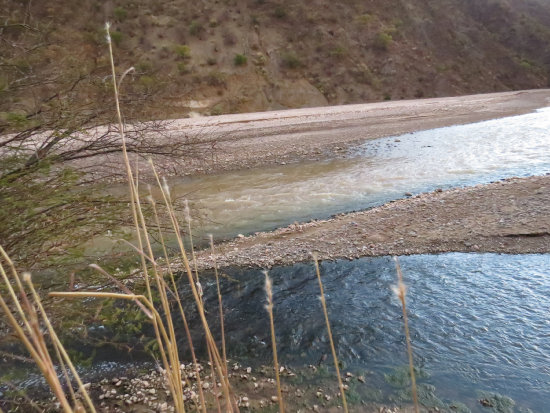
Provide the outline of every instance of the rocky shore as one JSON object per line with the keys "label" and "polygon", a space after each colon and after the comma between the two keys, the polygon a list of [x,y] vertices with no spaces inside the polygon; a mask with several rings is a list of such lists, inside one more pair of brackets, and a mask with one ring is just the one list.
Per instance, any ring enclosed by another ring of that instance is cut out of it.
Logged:
{"label": "rocky shore", "polygon": [[[442,127],[475,122],[529,113],[550,103],[550,89],[542,89],[439,98],[390,101],[362,104],[323,107],[181,119],[165,122],[162,133],[151,132],[146,138],[158,143],[168,139],[169,143],[187,145],[187,155],[182,160],[160,154],[152,156],[152,160],[164,176],[182,176],[215,173],[311,160],[333,159],[346,156],[347,150],[368,140]],[[125,173],[119,152],[87,160],[83,159],[77,161],[77,166],[99,176],[120,176],[124,181]],[[136,160],[142,179],[151,179],[151,167],[136,154]]]}
{"label": "rocky shore", "polygon": [[[84,385],[98,412],[109,412],[166,413],[175,412],[163,369],[159,367],[145,372],[120,371],[120,375],[89,382]],[[286,409],[295,412],[318,412],[333,413],[343,411],[338,385],[335,376],[326,374],[326,369],[311,365],[298,370],[280,366],[281,388]],[[278,411],[277,389],[272,366],[263,366],[254,369],[231,361],[228,366],[228,373],[233,398],[240,411]],[[406,401],[389,405],[362,400],[358,394],[369,391],[369,377],[348,372],[343,372],[344,388],[359,400],[352,399],[348,411],[367,413],[412,413],[415,409]],[[198,369],[207,412],[224,411],[224,398],[220,382],[213,379],[208,363],[199,363]],[[187,411],[200,411],[199,383],[195,367],[192,363],[181,364],[183,395]],[[40,411],[51,412],[59,411],[60,406],[54,399],[37,396],[31,403],[27,397],[17,397],[11,402],[22,409],[38,408]],[[78,392],[75,397],[83,402],[83,396]]]}
{"label": "rocky shore", "polygon": [[321,260],[352,259],[368,256],[397,255],[455,252],[536,253],[550,253],[550,175],[534,177],[509,179],[485,185],[421,194],[389,203],[373,209],[336,216],[332,219],[298,223],[270,232],[261,232],[217,245],[215,257],[208,251],[200,251],[197,256],[199,267],[204,269],[213,267],[215,261],[219,267],[232,266],[245,266],[269,268],[276,265],[285,265],[311,260],[311,252],[316,251]]}

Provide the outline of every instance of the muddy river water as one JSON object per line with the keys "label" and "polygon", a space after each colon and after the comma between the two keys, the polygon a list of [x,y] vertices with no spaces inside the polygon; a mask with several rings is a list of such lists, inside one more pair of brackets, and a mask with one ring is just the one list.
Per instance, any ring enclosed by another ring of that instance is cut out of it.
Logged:
{"label": "muddy river water", "polygon": [[175,195],[188,197],[203,214],[201,235],[211,233],[219,239],[285,226],[293,222],[327,217],[333,214],[372,207],[403,196],[436,189],[478,184],[513,176],[539,175],[550,171],[550,109],[546,108],[529,114],[466,125],[447,127],[369,141],[347,153],[345,158],[330,161],[293,164],[191,178],[180,178],[171,182]]}

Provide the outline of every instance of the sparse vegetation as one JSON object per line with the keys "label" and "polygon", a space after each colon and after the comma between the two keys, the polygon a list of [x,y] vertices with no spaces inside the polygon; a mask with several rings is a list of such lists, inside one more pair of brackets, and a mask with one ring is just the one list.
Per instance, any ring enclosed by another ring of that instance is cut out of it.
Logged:
{"label": "sparse vegetation", "polygon": [[[497,6],[502,0],[495,0],[494,6],[449,0],[446,14],[441,7],[432,8],[423,3],[410,10],[406,7],[386,8],[379,4],[345,4],[335,8],[323,3],[313,9],[296,3],[251,1],[246,8],[232,2],[221,2],[215,10],[203,10],[200,2],[191,2],[186,7],[174,8],[164,3],[153,3],[137,0],[133,3],[115,2],[107,10],[116,22],[113,43],[126,51],[121,56],[121,67],[129,67],[141,60],[155,61],[155,76],[160,79],[178,73],[173,84],[163,92],[155,93],[142,102],[142,114],[163,113],[168,117],[177,116],[177,107],[170,103],[174,92],[183,95],[189,90],[193,73],[182,69],[177,59],[188,59],[172,50],[173,45],[188,45],[197,59],[194,68],[205,63],[212,66],[214,57],[220,71],[234,71],[234,55],[241,52],[251,60],[254,52],[262,52],[274,64],[266,66],[266,70],[249,71],[247,82],[243,78],[233,79],[239,84],[234,90],[251,83],[260,88],[267,84],[271,87],[288,77],[301,78],[338,75],[339,93],[330,93],[329,101],[334,104],[357,103],[364,100],[383,100],[381,86],[391,76],[381,69],[385,61],[379,57],[382,51],[390,58],[399,52],[401,64],[394,65],[391,80],[399,97],[413,98],[419,88],[428,96],[441,96],[447,94],[543,87],[548,84],[548,64],[539,53],[550,41],[550,31],[546,29],[544,7],[536,3],[528,12],[517,5],[501,8]],[[47,84],[47,79],[39,79],[48,73],[78,71],[74,64],[66,64],[75,50],[78,56],[73,59],[87,68],[96,67],[98,79],[104,76],[105,60],[100,58],[105,36],[97,29],[102,24],[103,8],[91,3],[73,9],[63,8],[61,3],[32,2],[30,8],[31,22],[24,20],[27,13],[23,4],[14,0],[7,0],[3,21],[11,25],[2,32],[8,41],[0,45],[3,68],[12,68],[21,74],[36,76],[38,83]],[[483,50],[480,54],[467,53],[460,65],[453,65],[439,74],[446,81],[421,83],[416,80],[420,76],[430,78],[428,67],[439,67],[441,62],[429,61],[444,51],[451,55],[467,50],[483,35],[479,31],[481,27],[490,27],[492,36],[477,44]],[[352,62],[365,62],[380,82],[364,81],[362,76],[355,76]],[[0,90],[11,95],[16,89],[9,89],[15,79],[3,72],[0,76]],[[265,110],[277,103],[256,98],[246,110]],[[446,36],[442,27],[452,27],[452,15],[466,16],[460,23],[460,28]],[[417,31],[418,23],[428,18],[441,23],[437,27],[427,26]],[[293,50],[297,59],[280,59],[285,50]],[[40,54],[44,57],[40,69],[29,58]],[[513,42],[502,27],[513,27],[515,31]],[[442,42],[424,41],[424,37],[448,41],[444,47]],[[216,99],[215,91],[206,91],[208,99]],[[263,31],[258,40],[252,33],[257,28]],[[203,93],[196,84],[192,93],[198,96]],[[88,99],[88,93],[79,88],[82,100]],[[16,49],[33,51],[29,54],[11,52]],[[292,73],[287,70],[300,67],[308,69]],[[405,67],[415,64],[414,76]],[[31,26],[27,29],[16,24],[24,21]],[[139,85],[137,76],[128,86]],[[492,6],[498,17],[490,18]],[[15,112],[11,109],[1,108],[0,112]],[[503,24],[495,26],[497,20],[502,18]],[[19,102],[31,102],[25,96]],[[54,28],[56,35],[46,34]],[[41,34],[46,41],[37,41]],[[494,50],[504,53],[499,57]],[[32,45],[41,45],[36,51]],[[327,85],[331,79],[322,79]]]}
{"label": "sparse vegetation", "polygon": [[209,73],[204,77],[204,81],[210,86],[225,87],[226,85],[226,80],[227,76],[225,73],[217,71],[213,71]]}
{"label": "sparse vegetation", "polygon": [[190,73],[190,70],[188,66],[185,62],[178,62],[177,69],[179,74],[184,75]]}
{"label": "sparse vegetation", "polygon": [[193,21],[192,21],[189,27],[189,32],[192,36],[196,36],[197,37],[201,35],[204,30],[203,24],[196,20],[195,20]]}
{"label": "sparse vegetation", "polygon": [[127,10],[121,7],[115,7],[113,14],[116,20],[121,22],[125,20],[127,16]]}
{"label": "sparse vegetation", "polygon": [[339,59],[347,55],[348,52],[346,48],[342,46],[337,46],[330,50],[329,55],[334,58]]}
{"label": "sparse vegetation", "polygon": [[283,19],[287,17],[287,12],[285,8],[283,6],[279,5],[278,7],[277,5],[274,11],[274,16],[279,19]]}
{"label": "sparse vegetation", "polygon": [[113,43],[117,46],[121,46],[120,45],[123,39],[123,34],[119,31],[114,31],[112,34],[112,39]]}
{"label": "sparse vegetation", "polygon": [[373,19],[373,16],[367,12],[356,17],[357,22],[361,24],[366,25],[370,23]]}

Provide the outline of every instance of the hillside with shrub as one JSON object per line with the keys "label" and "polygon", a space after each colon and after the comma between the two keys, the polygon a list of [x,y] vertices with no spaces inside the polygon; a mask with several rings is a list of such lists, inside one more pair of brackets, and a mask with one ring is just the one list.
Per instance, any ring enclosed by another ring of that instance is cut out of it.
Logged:
{"label": "hillside with shrub", "polygon": [[0,82],[3,129],[17,127],[18,122],[54,95],[71,105],[99,116],[96,103],[105,101],[104,90],[109,73],[103,29],[104,21],[112,21],[116,58],[121,72],[132,66],[136,69],[127,76],[123,92],[126,110],[141,118],[180,117],[193,112],[208,115],[287,108],[467,94],[547,87],[550,64],[550,4],[539,0],[433,0],[349,1],[229,0],[175,1],[125,0],[100,2],[84,0],[77,4],[65,1],[45,2],[2,0],[2,67]]}

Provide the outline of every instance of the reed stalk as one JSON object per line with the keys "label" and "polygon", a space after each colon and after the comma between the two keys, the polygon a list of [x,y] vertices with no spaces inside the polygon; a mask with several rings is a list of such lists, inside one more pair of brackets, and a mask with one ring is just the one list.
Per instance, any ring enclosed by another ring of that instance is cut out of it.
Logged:
{"label": "reed stalk", "polygon": [[[40,298],[35,289],[29,273],[26,277],[24,273],[24,278],[33,296],[34,301],[42,316],[43,321],[47,328],[55,348],[55,350],[59,357],[60,363],[63,367],[65,371],[64,363],[68,365],[70,370],[74,377],[78,385],[80,393],[82,394],[90,411],[95,413],[96,411],[90,397],[83,384],[69,356],[57,335],[47,315],[41,302]],[[67,384],[70,389],[76,404],[76,398],[74,398],[74,394],[68,376],[65,370]]]}
{"label": "reed stalk", "polygon": [[313,253],[313,257],[318,281],[320,290],[320,299],[322,306],[330,344],[339,387],[342,398],[343,407],[345,412],[348,412],[347,402],[345,394],[345,391],[341,377],[337,355],[335,347],[327,310],[326,302],[323,285],[321,278],[317,255]]}
{"label": "reed stalk", "polygon": [[225,373],[227,376],[228,367],[226,351],[225,333],[224,322],[224,317],[223,304],[221,292],[220,287],[218,269],[215,254],[213,238],[212,234],[210,234],[209,237],[213,260],[214,271],[216,280],[218,300],[219,309],[220,317],[220,323],[222,346],[222,353]]}
{"label": "reed stalk", "polygon": [[149,199],[153,210],[153,214],[157,228],[159,238],[166,264],[167,269],[178,308],[183,321],[185,334],[189,344],[191,354],[195,372],[197,379],[198,393],[199,391],[200,409],[205,413],[206,413],[206,406],[200,373],[199,365],[196,356],[192,339],[184,310],[183,309],[182,303],[173,273],[170,259],[168,254],[164,237],[160,224],[160,221],[155,201],[153,197],[151,189],[149,189],[150,196]]}
{"label": "reed stalk", "polygon": [[403,277],[398,258],[394,257],[398,279],[398,283],[394,290],[400,301],[402,306],[404,325],[406,340],[410,374],[411,378],[411,388],[415,412],[415,413],[419,413],[419,406],[418,402],[416,380],[414,370],[412,346],[410,336],[406,305],[406,287],[403,281]]}
{"label": "reed stalk", "polygon": [[[167,329],[161,317],[153,317],[153,325],[162,361],[165,368],[168,386],[173,398],[174,407],[177,412],[185,413],[179,356],[173,323],[163,278],[159,273],[156,265],[153,260],[153,273],[160,299],[162,308],[166,316]],[[112,43],[110,35],[110,26],[107,22],[105,27],[107,38],[112,75],[112,82],[122,147],[123,158],[126,169],[131,199],[132,214],[140,251],[145,251],[144,242],[149,257],[153,258],[154,256],[148,234],[147,226],[141,208],[137,184],[134,178],[127,151],[126,142],[120,104],[116,72],[114,62]],[[146,285],[148,302],[152,304],[153,299],[147,264],[145,260],[145,254],[140,254],[141,262]]]}
{"label": "reed stalk", "polygon": [[272,283],[267,271],[265,271],[265,287],[266,293],[267,303],[265,307],[269,315],[270,321],[270,325],[271,337],[273,353],[273,358],[276,380],[277,391],[279,408],[279,413],[284,413],[284,404],[282,396],[280,377],[276,343],[276,339],[274,323],[273,310],[273,302]]}
{"label": "reed stalk", "polygon": [[[27,349],[36,364],[42,373],[60,405],[61,410],[65,412],[72,412],[76,409],[83,409],[76,397],[67,371],[65,366],[68,365],[79,387],[80,391],[86,402],[89,412],[96,413],[93,404],[61,342],[55,332],[43,307],[39,296],[34,287],[30,274],[26,273],[20,278],[13,262],[0,245],[0,274],[6,287],[14,309],[11,308],[2,295],[0,295],[0,305],[7,316],[8,322],[14,330],[19,339]],[[61,382],[57,374],[52,358],[49,353],[41,325],[45,325],[49,334],[67,386],[70,392],[73,403],[73,408],[67,399]],[[11,280],[1,261],[6,262],[11,274]],[[23,285],[26,284],[32,298],[32,303]],[[12,287],[13,280],[18,288],[18,295]]]}
{"label": "reed stalk", "polygon": [[235,399],[231,397],[230,384],[227,376],[224,372],[223,363],[207,321],[200,291],[195,282],[194,276],[184,245],[180,227],[175,212],[172,202],[169,188],[165,180],[161,183],[160,178],[152,161],[150,161],[151,167],[160,189],[176,238],[177,243],[182,261],[195,302],[205,335],[206,343],[212,354],[213,363],[220,380],[227,404],[226,409],[230,412],[239,410]]}

